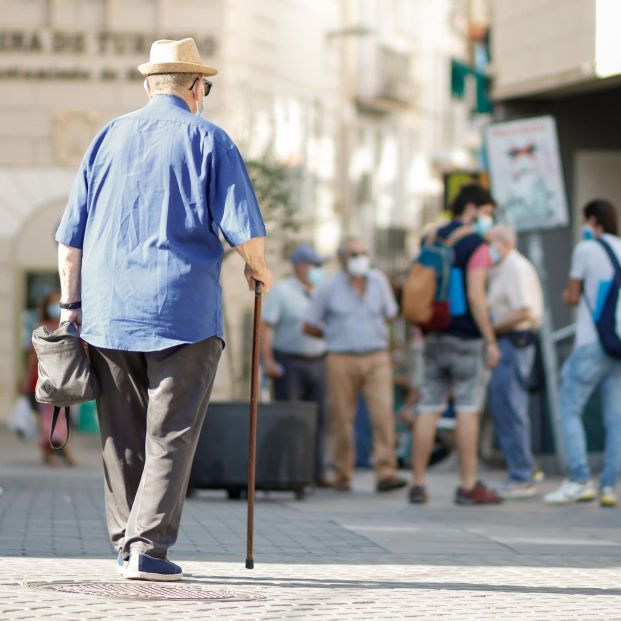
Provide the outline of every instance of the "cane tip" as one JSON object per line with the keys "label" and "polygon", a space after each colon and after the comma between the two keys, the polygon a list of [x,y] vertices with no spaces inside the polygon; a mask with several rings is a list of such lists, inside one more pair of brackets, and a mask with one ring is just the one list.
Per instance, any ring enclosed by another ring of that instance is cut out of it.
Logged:
{"label": "cane tip", "polygon": [[254,563],[253,559],[246,559],[246,561],[245,565],[246,569],[254,569]]}

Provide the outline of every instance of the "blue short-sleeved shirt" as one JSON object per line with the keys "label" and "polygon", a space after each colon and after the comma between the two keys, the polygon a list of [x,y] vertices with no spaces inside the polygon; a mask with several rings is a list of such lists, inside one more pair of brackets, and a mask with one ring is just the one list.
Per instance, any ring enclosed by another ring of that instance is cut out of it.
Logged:
{"label": "blue short-sleeved shirt", "polygon": [[306,316],[306,323],[323,329],[327,350],[336,353],[364,353],[388,348],[389,338],[386,321],[394,318],[399,313],[394,295],[386,277],[378,270],[371,270],[368,275],[363,297],[352,286],[346,272],[340,272],[330,279],[320,284],[314,293],[311,305]]}
{"label": "blue short-sleeved shirt", "polygon": [[289,354],[305,356],[319,356],[325,353],[325,344],[323,340],[304,334],[303,329],[304,320],[311,302],[311,294],[297,277],[290,276],[276,284],[268,294],[263,306],[262,320],[273,327],[274,332],[272,342],[273,349]]}
{"label": "blue short-sleeved shirt", "polygon": [[215,335],[223,338],[220,277],[223,248],[219,236],[220,232],[230,245],[235,246],[266,234],[264,223],[242,159],[235,145],[223,130],[191,113],[184,101],[174,96],[158,95],[144,108],[111,121],[93,140],[84,157],[56,236],[57,242],[82,249],[82,339],[96,346],[131,351],[156,351],[180,344],[198,342]]}

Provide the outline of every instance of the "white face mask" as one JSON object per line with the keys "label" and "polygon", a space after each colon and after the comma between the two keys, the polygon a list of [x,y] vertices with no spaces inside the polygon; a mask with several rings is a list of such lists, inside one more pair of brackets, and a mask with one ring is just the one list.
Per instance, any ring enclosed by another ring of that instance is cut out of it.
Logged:
{"label": "white face mask", "polygon": [[369,271],[370,267],[370,259],[368,255],[359,255],[354,257],[350,257],[347,262],[347,269],[348,273],[352,276],[366,276]]}
{"label": "white face mask", "polygon": [[502,255],[495,244],[490,244],[489,249],[489,254],[490,258],[494,265],[496,265],[501,262],[502,258],[503,258]]}
{"label": "white face mask", "polygon": [[199,107],[198,102],[195,97],[195,100],[196,110],[195,114],[200,117],[202,117],[204,110],[205,104],[205,100],[203,97],[202,102],[200,108]]}

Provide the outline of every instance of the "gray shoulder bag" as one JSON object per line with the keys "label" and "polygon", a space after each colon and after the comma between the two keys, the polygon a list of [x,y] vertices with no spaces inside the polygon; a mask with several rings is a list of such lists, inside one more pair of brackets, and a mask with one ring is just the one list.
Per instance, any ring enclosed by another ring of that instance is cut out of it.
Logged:
{"label": "gray shoulder bag", "polygon": [[[68,439],[69,431],[67,407],[95,399],[100,393],[99,385],[91,367],[77,328],[73,323],[63,322],[51,333],[45,326],[41,326],[33,331],[32,341],[38,360],[38,377],[35,394],[37,402],[53,405],[54,409],[49,443],[52,448],[59,449],[64,447]],[[62,445],[55,445],[52,438],[60,413],[63,408],[67,422],[67,435]]]}

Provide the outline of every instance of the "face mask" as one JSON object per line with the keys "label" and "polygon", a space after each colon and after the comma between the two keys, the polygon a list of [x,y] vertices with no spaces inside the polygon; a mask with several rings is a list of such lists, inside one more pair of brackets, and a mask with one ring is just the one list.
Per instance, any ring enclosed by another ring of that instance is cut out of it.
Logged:
{"label": "face mask", "polygon": [[47,315],[51,318],[54,319],[58,319],[60,318],[61,310],[58,304],[48,304],[46,308]]}
{"label": "face mask", "polygon": [[582,239],[585,240],[591,240],[595,239],[595,234],[593,228],[589,225],[583,225],[581,229]]}
{"label": "face mask", "polygon": [[369,272],[370,266],[370,258],[366,255],[359,255],[355,257],[350,257],[347,262],[347,269],[348,273],[352,276],[365,276]]}
{"label": "face mask", "polygon": [[200,117],[202,117],[204,110],[205,104],[205,100],[203,97],[202,102],[200,108],[199,107],[198,102],[195,97],[196,110],[195,114]]}
{"label": "face mask", "polygon": [[308,277],[309,282],[313,285],[317,285],[323,278],[323,269],[318,266],[314,266],[309,270]]}
{"label": "face mask", "polygon": [[488,215],[479,215],[475,225],[475,229],[478,234],[482,236],[485,236],[489,230],[493,227],[494,221],[492,217]]}
{"label": "face mask", "polygon": [[498,249],[496,245],[492,244],[489,247],[489,254],[490,258],[494,265],[497,265],[502,260],[502,256]]}

